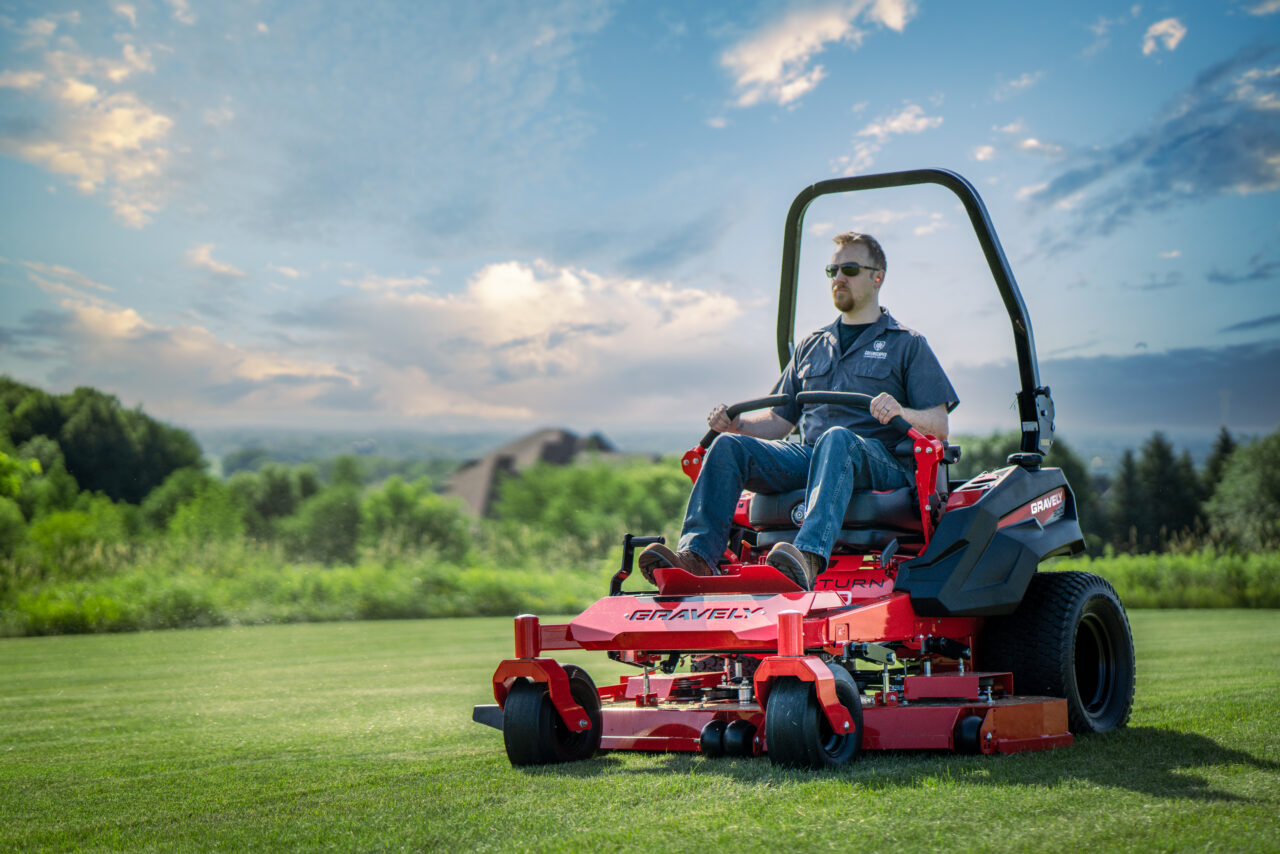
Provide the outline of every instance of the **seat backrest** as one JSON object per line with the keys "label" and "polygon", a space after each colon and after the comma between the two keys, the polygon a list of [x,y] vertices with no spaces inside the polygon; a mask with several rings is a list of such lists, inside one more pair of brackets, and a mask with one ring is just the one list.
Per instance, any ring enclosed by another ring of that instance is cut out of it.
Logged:
{"label": "seat backrest", "polygon": [[[914,486],[886,491],[854,491],[846,510],[836,545],[859,549],[882,548],[893,539],[905,541],[924,540],[919,505]],[[757,546],[764,547],[780,541],[793,539],[803,521],[806,489],[798,489],[786,493],[756,494],[751,497],[748,513],[749,525],[758,532]],[[959,459],[960,446],[949,446],[937,476],[936,489],[944,500],[949,493],[948,464]]]}

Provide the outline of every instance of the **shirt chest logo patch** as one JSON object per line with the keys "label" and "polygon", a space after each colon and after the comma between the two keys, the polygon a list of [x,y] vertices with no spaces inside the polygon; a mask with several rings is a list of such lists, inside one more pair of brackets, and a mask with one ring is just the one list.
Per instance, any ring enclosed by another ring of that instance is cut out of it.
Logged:
{"label": "shirt chest logo patch", "polygon": [[882,339],[874,341],[871,349],[864,351],[863,356],[866,358],[882,360],[887,358],[887,352],[885,352],[886,342]]}

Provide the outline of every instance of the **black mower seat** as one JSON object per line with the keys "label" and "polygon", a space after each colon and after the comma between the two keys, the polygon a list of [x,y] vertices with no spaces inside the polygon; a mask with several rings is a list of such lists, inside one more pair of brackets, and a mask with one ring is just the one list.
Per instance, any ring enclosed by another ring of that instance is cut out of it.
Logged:
{"label": "black mower seat", "polygon": [[[847,508],[835,546],[859,551],[882,549],[895,539],[904,544],[924,542],[916,490],[914,486],[885,491],[855,491]],[[756,494],[752,497],[748,513],[749,524],[757,532],[755,545],[759,548],[766,548],[783,541],[792,542],[803,520],[803,508],[806,490],[798,489],[786,493]],[[948,445],[938,470],[936,490],[943,498],[949,493],[948,466],[960,459],[959,445]]]}
{"label": "black mower seat", "polygon": [[[879,492],[854,492],[845,513],[841,527],[849,529],[882,528],[905,532],[920,531],[920,522],[918,502],[913,487]],[[756,494],[751,501],[748,518],[752,527],[758,530],[786,528],[798,528],[803,521],[805,489],[798,489],[786,493]]]}

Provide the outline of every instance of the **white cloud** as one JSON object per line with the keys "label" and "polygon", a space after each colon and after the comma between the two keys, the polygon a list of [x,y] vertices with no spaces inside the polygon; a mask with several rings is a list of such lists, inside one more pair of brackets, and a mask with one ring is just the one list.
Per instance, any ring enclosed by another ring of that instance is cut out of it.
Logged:
{"label": "white cloud", "polygon": [[27,278],[41,290],[57,297],[69,297],[97,305],[107,304],[102,294],[114,292],[112,288],[91,279],[78,271],[63,266],[31,261],[23,261],[22,266],[27,268]]}
{"label": "white cloud", "polygon": [[1020,119],[1003,126],[997,126],[992,128],[1002,133],[1013,134],[1022,133],[1025,129],[1025,123]]}
{"label": "white cloud", "polygon": [[973,159],[982,162],[994,159],[996,152],[995,147],[988,145],[983,145],[975,148],[972,153]]}
{"label": "white cloud", "polygon": [[1249,7],[1246,10],[1250,15],[1261,16],[1275,13],[1280,10],[1280,0],[1264,0],[1255,6]]}
{"label": "white cloud", "polygon": [[70,78],[64,80],[62,85],[57,92],[57,97],[74,104],[89,104],[98,97],[99,91],[97,87],[74,79]]}
{"label": "white cloud", "polygon": [[[0,151],[38,165],[53,173],[68,176],[82,193],[93,193],[109,185],[111,189],[111,204],[118,217],[130,226],[141,227],[160,204],[156,181],[170,153],[161,145],[173,125],[172,120],[154,111],[131,94],[121,93],[91,102],[72,99],[63,101],[67,106],[60,118],[41,133],[0,136]],[[87,92],[73,87],[72,92]]]}
{"label": "white cloud", "polygon": [[[665,378],[691,365],[729,377],[741,369],[742,355],[734,345],[744,333],[744,305],[732,296],[664,282],[604,276],[540,262],[501,262],[479,269],[457,293],[437,293],[423,277],[364,274],[339,297],[320,300],[276,321],[288,327],[287,345],[262,346],[219,335],[199,323],[166,325],[133,308],[113,305],[98,297],[99,286],[65,268],[28,263],[29,275],[47,279],[58,308],[12,331],[56,361],[60,383],[102,386],[130,401],[145,401],[150,411],[188,421],[306,422],[320,416],[391,420],[433,418],[438,425],[523,420],[627,424],[661,421],[662,407],[702,405],[702,389],[671,389]],[[193,248],[192,254],[210,260],[210,246]]]}
{"label": "white cloud", "polygon": [[859,18],[900,32],[916,11],[914,0],[855,0],[840,4],[836,3],[792,9],[781,18],[725,51],[720,63],[732,73],[738,93],[737,106],[748,107],[768,100],[783,106],[794,101],[813,89],[827,75],[822,65],[811,65],[813,59],[833,43],[844,43],[857,48],[866,34],[856,26]]}
{"label": "white cloud", "polygon": [[722,116],[716,116],[706,120],[706,125],[714,129],[724,129],[727,125],[727,120]]}
{"label": "white cloud", "polygon": [[928,222],[914,228],[912,233],[918,236],[922,236],[930,234],[949,226],[941,213],[931,213]]}
{"label": "white cloud", "polygon": [[1159,253],[1159,257],[1163,259],[1174,259],[1179,258],[1182,254],[1180,250],[1173,250]]}
{"label": "white cloud", "polygon": [[221,107],[206,109],[203,114],[203,120],[205,124],[215,127],[220,127],[232,121],[235,117],[235,112],[229,105],[224,103]]}
{"label": "white cloud", "polygon": [[[1269,69],[1255,68],[1245,72],[1236,79],[1236,87],[1231,97],[1235,100],[1249,103],[1256,109],[1271,111],[1280,110],[1280,100],[1276,92],[1276,78],[1280,78],[1280,65]],[[1259,91],[1258,86],[1259,84],[1270,85],[1271,91]]]}
{"label": "white cloud", "polygon": [[365,291],[378,293],[422,291],[429,287],[431,283],[429,279],[423,276],[384,276],[372,274],[366,274],[363,278],[356,280],[342,280],[342,284]]}
{"label": "white cloud", "polygon": [[280,265],[268,264],[268,269],[278,273],[290,279],[297,279],[303,276],[301,272],[295,268]]}
{"label": "white cloud", "polygon": [[296,407],[311,406],[313,412],[325,409],[314,402],[335,389],[359,389],[359,379],[334,361],[289,355],[262,348],[246,347],[223,340],[201,325],[169,326],[151,322],[135,309],[111,307],[66,297],[59,302],[62,310],[59,328],[43,330],[68,368],[66,372],[75,382],[109,388],[127,399],[145,400],[150,410],[171,417],[217,418],[227,411],[227,401],[235,402],[236,415],[261,418]]}
{"label": "white cloud", "polygon": [[1039,193],[1048,187],[1048,182],[1038,184],[1025,186],[1018,189],[1015,194],[1016,199],[1020,200],[1025,200]]}
{"label": "white cloud", "polygon": [[118,15],[128,20],[131,26],[136,27],[137,23],[137,9],[132,3],[118,2],[112,5],[112,11]]}
{"label": "white cloud", "polygon": [[1031,136],[1022,140],[1018,144],[1018,149],[1022,151],[1052,157],[1060,156],[1063,152],[1062,147],[1058,145],[1044,142]]}
{"label": "white cloud", "polygon": [[1032,73],[1028,72],[1013,80],[1004,83],[997,87],[994,96],[996,100],[1005,100],[1035,85],[1044,75],[1043,70]]}
{"label": "white cloud", "polygon": [[862,130],[858,132],[858,136],[868,136],[882,142],[890,136],[899,134],[916,133],[939,126],[944,120],[940,117],[929,117],[924,115],[921,106],[914,104],[909,104],[897,113],[878,119]]}
{"label": "white cloud", "polygon": [[2,71],[0,75],[0,88],[8,88],[22,90],[28,90],[37,88],[43,83],[45,76],[42,72],[34,71]]}
{"label": "white cloud", "polygon": [[324,352],[362,355],[362,385],[378,389],[377,402],[385,414],[410,416],[467,415],[489,418],[500,410],[528,418],[533,413],[577,420],[652,418],[651,404],[671,392],[660,378],[683,365],[708,362],[708,353],[733,353],[732,341],[740,334],[744,305],[734,297],[702,289],[640,279],[602,276],[583,269],[513,261],[488,265],[476,272],[458,293],[440,293],[422,278],[367,274],[348,283],[353,289],[336,300],[319,303],[283,319],[293,333],[319,339]]}
{"label": "white cloud", "polygon": [[185,25],[194,25],[197,20],[196,16],[191,10],[188,0],[165,0],[172,10],[172,15],[173,19]]}
{"label": "white cloud", "polygon": [[1143,55],[1151,55],[1162,47],[1169,51],[1174,51],[1188,32],[1186,28],[1177,18],[1166,18],[1150,26],[1143,37],[1142,48]]}
{"label": "white cloud", "polygon": [[833,170],[845,175],[852,175],[864,172],[872,165],[876,156],[890,137],[903,134],[915,134],[939,126],[944,120],[940,117],[927,117],[920,105],[908,104],[899,112],[878,118],[855,135],[852,154],[839,157],[833,163]]}
{"label": "white cloud", "polygon": [[209,243],[193,247],[187,252],[186,257],[187,262],[190,266],[207,270],[221,277],[236,278],[244,277],[245,273],[232,265],[212,258],[212,254],[215,244]]}
{"label": "white cloud", "polygon": [[256,30],[261,34],[268,34],[270,30],[268,25],[264,22],[259,21],[256,26]]}

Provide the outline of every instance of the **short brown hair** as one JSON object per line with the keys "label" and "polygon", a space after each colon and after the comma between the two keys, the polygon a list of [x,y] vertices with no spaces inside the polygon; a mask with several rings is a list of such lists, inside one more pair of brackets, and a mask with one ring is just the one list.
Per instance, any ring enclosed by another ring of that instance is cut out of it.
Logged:
{"label": "short brown hair", "polygon": [[871,257],[872,264],[876,266],[883,271],[887,271],[887,265],[884,252],[877,239],[870,235],[850,231],[836,235],[833,239],[834,243],[841,247],[853,244],[860,244],[865,246]]}

